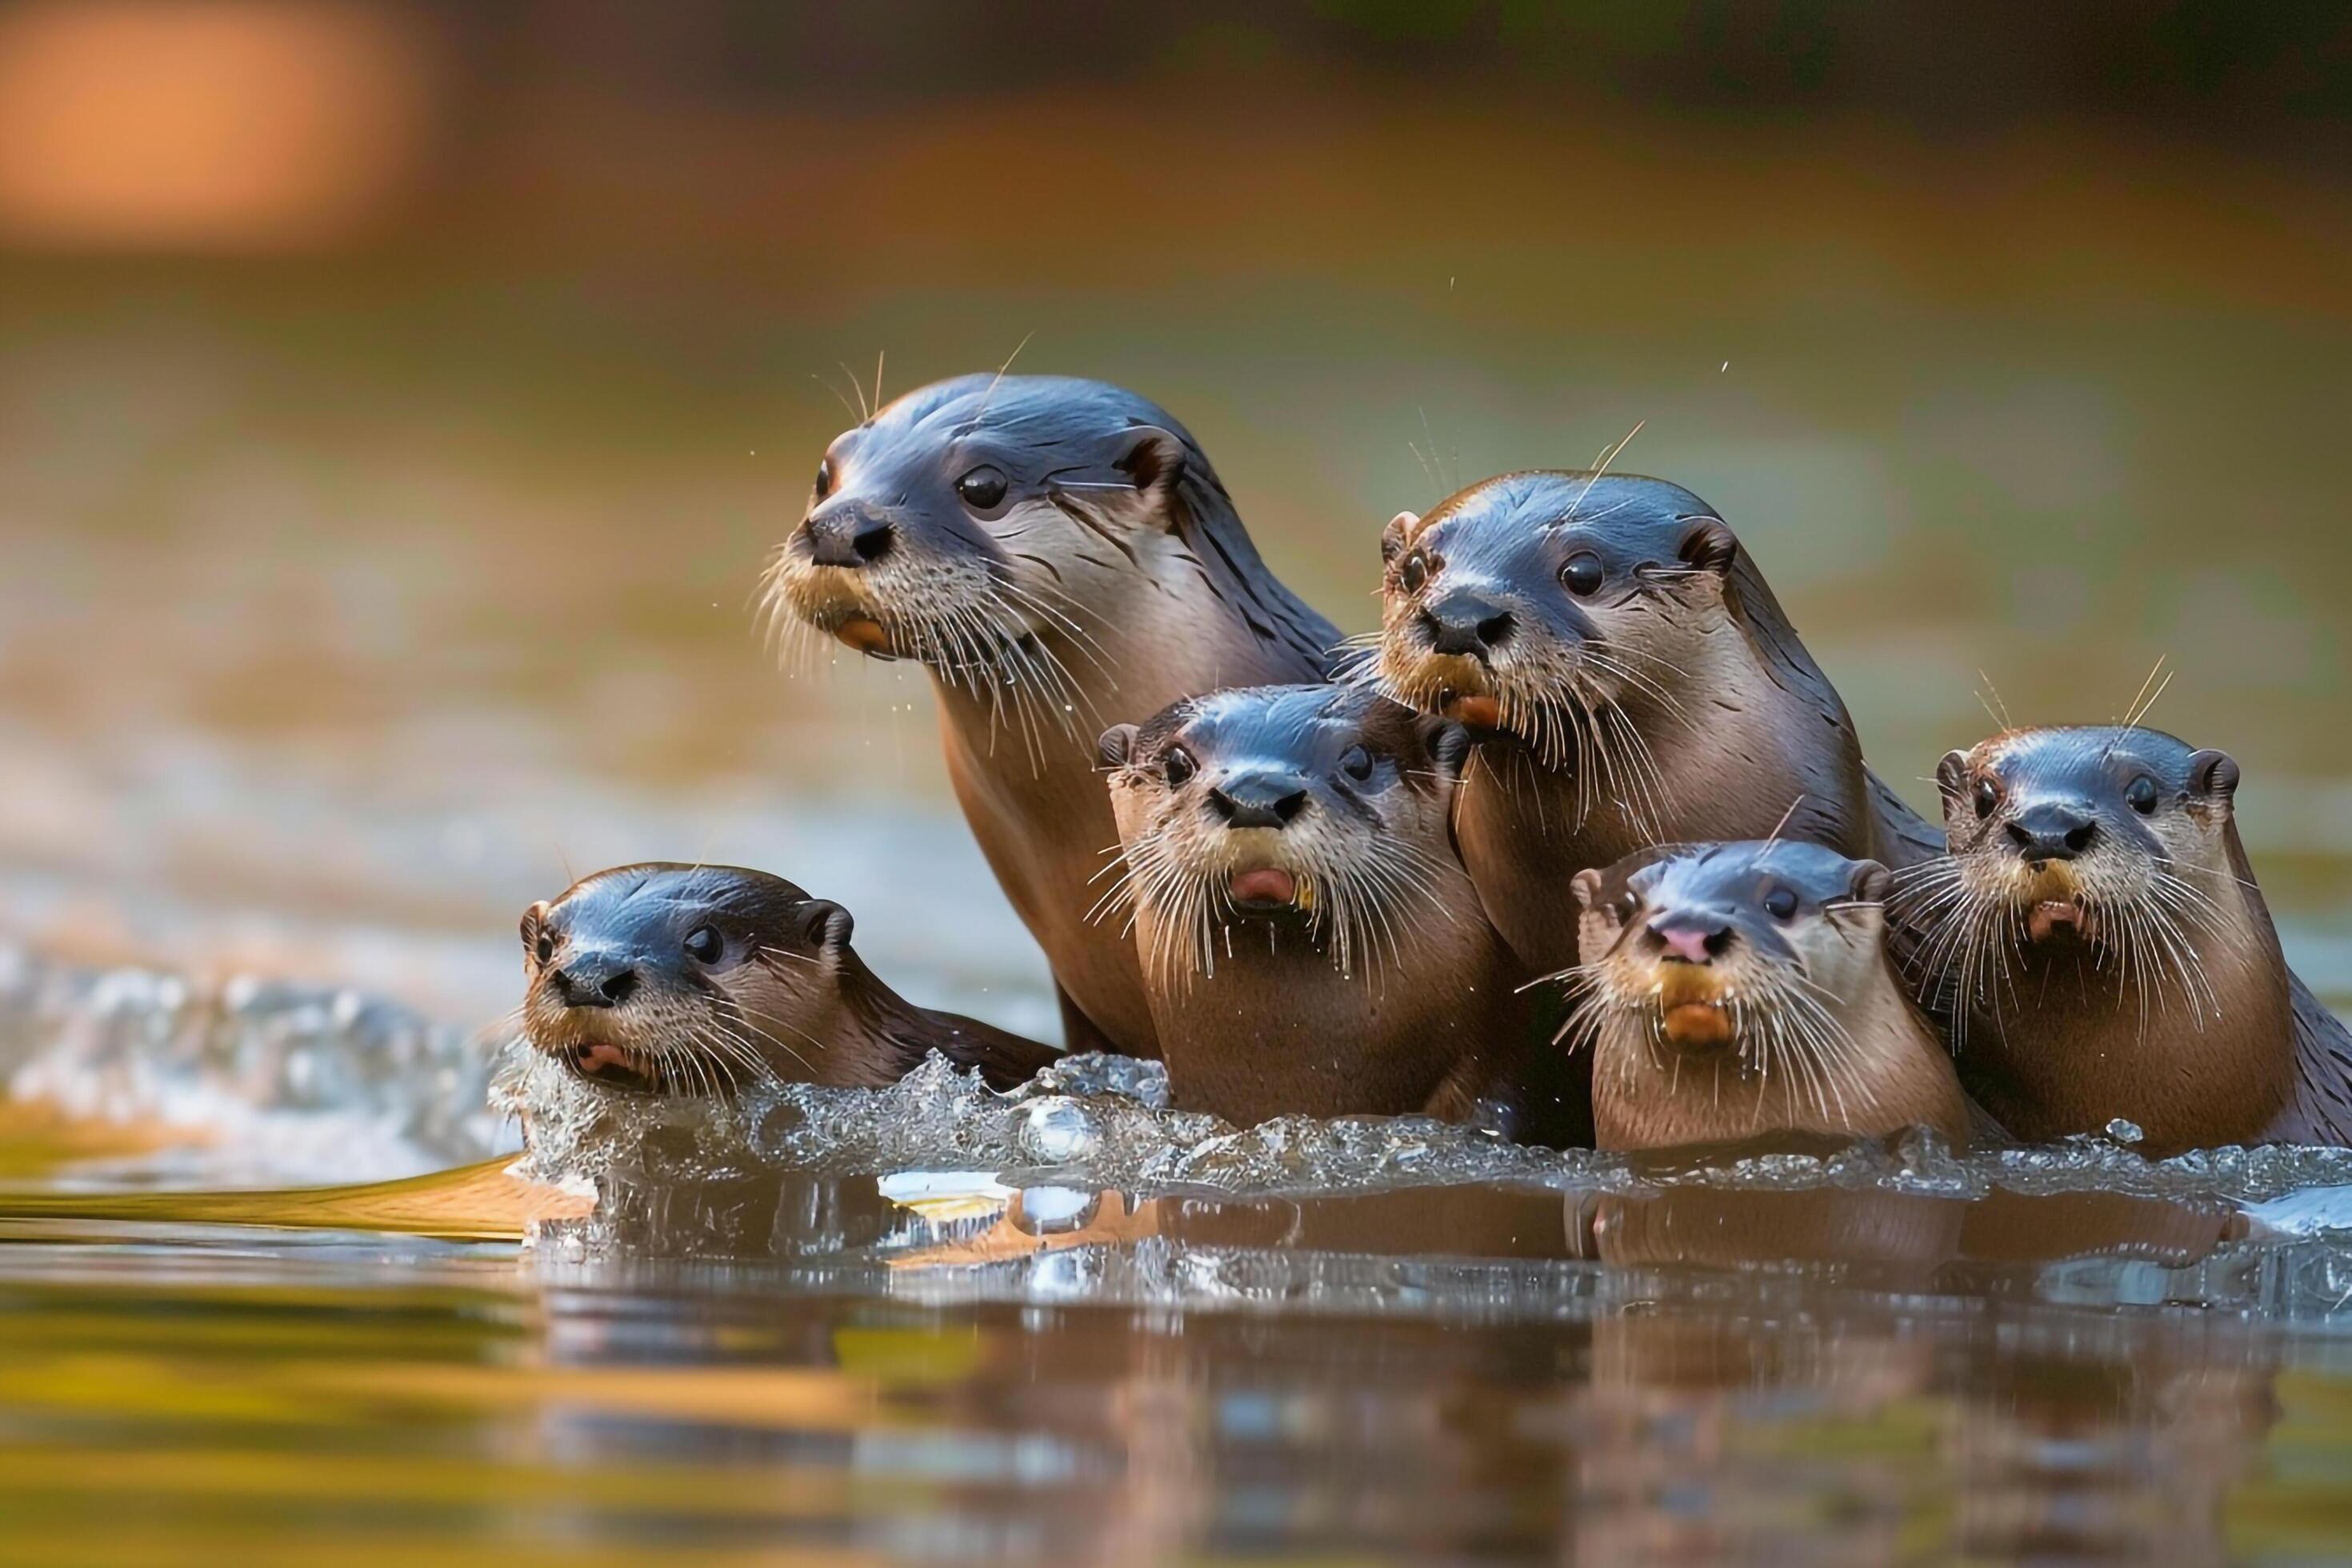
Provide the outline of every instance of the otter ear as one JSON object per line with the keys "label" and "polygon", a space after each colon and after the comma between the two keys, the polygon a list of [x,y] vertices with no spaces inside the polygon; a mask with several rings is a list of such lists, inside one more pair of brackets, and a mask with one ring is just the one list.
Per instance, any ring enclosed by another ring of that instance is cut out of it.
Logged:
{"label": "otter ear", "polygon": [[551,909],[549,901],[542,900],[532,903],[523,913],[520,926],[520,940],[527,952],[532,952],[543,929],[545,919]]}
{"label": "otter ear", "polygon": [[1738,556],[1738,542],[1728,525],[1716,517],[1694,519],[1678,549],[1678,558],[1690,567],[1727,576]]}
{"label": "otter ear", "polygon": [[1408,510],[1398,512],[1384,528],[1381,541],[1381,554],[1384,565],[1392,563],[1404,548],[1409,531],[1420,522],[1419,514]]}
{"label": "otter ear", "polygon": [[1865,860],[1856,863],[1850,877],[1848,888],[1849,898],[1857,902],[1867,904],[1884,904],[1892,889],[1894,880],[1892,871],[1876,860]]}
{"label": "otter ear", "polygon": [[1571,881],[1570,891],[1580,910],[1590,912],[1596,909],[1598,897],[1602,882],[1602,874],[1598,868],[1588,868],[1578,872]]}
{"label": "otter ear", "polygon": [[1428,749],[1438,768],[1451,779],[1458,782],[1472,747],[1471,736],[1464,726],[1449,721],[1440,721],[1432,727],[1428,738]]}
{"label": "otter ear", "polygon": [[1139,727],[1132,723],[1120,723],[1106,729],[1098,738],[1098,754],[1103,765],[1111,768],[1124,766],[1131,758]]}
{"label": "otter ear", "polygon": [[1968,780],[1968,752],[1956,749],[1947,752],[1937,764],[1936,779],[1939,794],[1947,804],[1958,803],[1965,795]]}
{"label": "otter ear", "polygon": [[1156,511],[1165,512],[1167,498],[1171,495],[1183,471],[1187,457],[1183,443],[1170,431],[1154,426],[1137,426],[1125,432],[1126,446],[1112,466],[1132,484],[1140,500]]}
{"label": "otter ear", "polygon": [[854,930],[854,918],[845,907],[827,900],[811,899],[802,906],[796,917],[803,939],[813,946],[830,953],[838,953],[848,947]]}
{"label": "otter ear", "polygon": [[2241,768],[2229,754],[2219,750],[2203,749],[2195,752],[2189,760],[2188,777],[2189,792],[2194,795],[2228,802],[2232,799],[2241,779]]}

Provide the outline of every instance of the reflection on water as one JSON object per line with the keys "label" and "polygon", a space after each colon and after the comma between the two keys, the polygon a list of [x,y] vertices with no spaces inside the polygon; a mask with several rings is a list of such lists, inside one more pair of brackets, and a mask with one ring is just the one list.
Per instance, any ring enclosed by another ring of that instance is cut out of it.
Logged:
{"label": "reflection on water", "polygon": [[[2352,1347],[2316,1310],[2352,1284],[2352,1260],[2316,1242],[2077,1271],[1983,1258],[1931,1268],[1913,1251],[1967,1251],[1966,1225],[1885,1218],[1893,1271],[1570,1260],[1578,1208],[1552,1193],[1307,1203],[1030,1194],[994,1217],[927,1220],[880,1197],[871,1180],[779,1192],[768,1210],[803,1256],[752,1263],[597,1259],[326,1235],[308,1246],[211,1227],[146,1226],[131,1247],[101,1221],[9,1221],[1,1231],[0,1505],[12,1551],[47,1561],[182,1553],[548,1555],[663,1549],[710,1557],[797,1547],[874,1557],[1126,1562],[1267,1555],[1371,1560],[1709,1560],[1724,1554],[1815,1563],[2036,1555],[2130,1563],[2313,1560],[2352,1549],[2352,1511],[2335,1485],[2352,1436]],[[985,1261],[1007,1223],[1032,1249],[1022,1261]],[[1621,1213],[1602,1256],[1649,1223]]]}

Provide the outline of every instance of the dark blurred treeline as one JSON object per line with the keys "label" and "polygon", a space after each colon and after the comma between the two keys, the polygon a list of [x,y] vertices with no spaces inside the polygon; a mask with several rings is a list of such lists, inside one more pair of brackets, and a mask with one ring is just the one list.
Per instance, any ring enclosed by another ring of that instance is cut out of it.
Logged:
{"label": "dark blurred treeline", "polygon": [[1566,120],[1627,100],[1655,110],[1768,120],[1858,110],[1939,136],[1997,133],[2050,119],[2086,119],[2289,161],[2352,170],[2352,5],[2274,0],[1977,0],[1946,4],[1857,0],[1606,0],[1570,5],[1531,0],[1239,0],[1175,6],[1039,0],[1013,5],[925,0],[843,5],[782,5],[768,0],[554,0],[505,10],[446,0],[436,13],[481,88],[518,73],[603,85],[633,95],[870,110],[896,100],[1106,84],[1171,75],[1376,74],[1395,92],[1465,84],[1555,105]]}

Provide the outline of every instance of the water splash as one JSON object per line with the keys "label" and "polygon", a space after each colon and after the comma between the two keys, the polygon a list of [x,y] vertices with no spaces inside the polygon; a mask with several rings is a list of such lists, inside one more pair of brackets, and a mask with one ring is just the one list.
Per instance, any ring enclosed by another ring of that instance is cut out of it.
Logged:
{"label": "water splash", "polygon": [[395,1179],[478,1160],[519,1147],[517,1134],[488,1103],[492,1054],[477,1039],[391,1003],[355,993],[240,975],[210,988],[174,974],[134,967],[81,968],[0,944],[0,1068],[12,1099],[49,1103],[76,1117],[157,1127],[161,1149],[131,1159],[77,1170],[82,1180],[251,1185]]}
{"label": "water splash", "polygon": [[2085,1136],[2046,1147],[1954,1154],[1930,1133],[1795,1152],[1683,1161],[1517,1146],[1486,1131],[1416,1117],[1279,1118],[1248,1129],[1168,1106],[1163,1067],[1097,1055],[1069,1058],[1023,1088],[999,1094],[936,1054],[889,1089],[845,1089],[770,1084],[751,1089],[732,1104],[622,1093],[586,1082],[518,1044],[508,1047],[493,1096],[528,1131],[527,1173],[547,1181],[622,1175],[634,1182],[736,1181],[784,1170],[842,1176],[943,1170],[991,1172],[1013,1187],[1067,1184],[1102,1188],[1203,1188],[1232,1194],[1364,1192],[1404,1187],[1507,1183],[1574,1193],[1636,1193],[1693,1185],[1766,1192],[1836,1188],[1974,1199],[1999,1188],[2031,1196],[2087,1192],[2175,1201],[2259,1205],[2304,1189],[2352,1184],[2352,1151],[2293,1147],[2222,1148],[2152,1162],[2110,1139]]}

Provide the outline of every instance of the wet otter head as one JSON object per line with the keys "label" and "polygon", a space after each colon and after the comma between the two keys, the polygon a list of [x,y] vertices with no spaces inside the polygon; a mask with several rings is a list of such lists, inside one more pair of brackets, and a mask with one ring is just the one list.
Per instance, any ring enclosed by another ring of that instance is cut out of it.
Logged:
{"label": "wet otter head", "polygon": [[1452,917],[1433,892],[1435,876],[1452,861],[1446,816],[1468,740],[1458,726],[1428,719],[1360,687],[1286,686],[1230,689],[1177,702],[1141,725],[1117,725],[1100,737],[1124,858],[1124,878],[1098,910],[1131,904],[1150,967],[1164,977],[1208,974],[1236,942],[1301,941],[1321,951],[1343,975],[1377,968],[1415,942],[1415,925]]}
{"label": "wet otter head", "polygon": [[1937,769],[1950,856],[1905,873],[1896,914],[1921,932],[1916,963],[1934,983],[1957,978],[1963,989],[1997,1005],[2013,956],[2107,971],[2146,1005],[2168,991],[2199,1019],[2221,1011],[2209,968],[2236,939],[2241,855],[2231,813],[2239,766],[2223,752],[2194,749],[2170,735],[2140,728],[2087,727],[2014,731],[1945,756]]}
{"label": "wet otter head", "polygon": [[1741,1136],[1759,1130],[1876,1134],[1919,1123],[1964,1139],[1967,1121],[1950,1067],[1924,1021],[1897,988],[1886,954],[1883,900],[1892,879],[1884,867],[1806,842],[1782,841],[1663,847],[1574,878],[1582,963],[1572,972],[1578,993],[1566,1039],[1594,1046],[1596,1118],[1606,1147],[1645,1147]]}
{"label": "wet otter head", "polygon": [[[1057,377],[971,374],[937,383],[900,397],[834,440],[820,462],[806,514],[772,557],[765,584],[770,615],[805,625],[869,656],[920,659],[947,685],[1004,716],[1034,746],[1044,731],[1078,737],[1093,709],[1092,686],[1119,679],[1108,628],[1145,615],[1158,584],[1183,571],[1236,603],[1251,601],[1256,562],[1228,500],[1203,453],[1174,418],[1139,396],[1106,384]],[[1216,535],[1217,548],[1190,548],[1199,532]]]}
{"label": "wet otter head", "polygon": [[1705,501],[1674,485],[1646,477],[1538,471],[1503,476],[1465,489],[1423,517],[1401,512],[1383,533],[1383,614],[1377,669],[1384,688],[1400,701],[1524,741],[1548,767],[1561,767],[1588,747],[1599,766],[1632,769],[1619,791],[1637,793],[1655,780],[1638,776],[1646,752],[1632,740],[1640,719],[1680,708],[1672,688],[1724,609],[1738,541]]}
{"label": "wet otter head", "polygon": [[528,989],[521,1015],[528,1040],[584,1078],[617,1088],[671,1094],[724,1094],[760,1076],[822,1082],[826,1021],[836,1008],[853,926],[848,911],[771,875],[731,868],[645,863],[595,873],[554,900],[533,904],[520,921]]}
{"label": "wet otter head", "polygon": [[1759,1075],[1769,1070],[1774,1055],[1801,1051],[1826,1068],[1843,1032],[1834,1005],[1874,982],[1884,967],[1884,899],[1890,875],[1875,862],[1854,861],[1820,846],[1787,841],[1669,847],[1576,877],[1571,887],[1580,910],[1583,990],[1579,1022],[1587,1029],[1615,1023],[1633,1024],[1655,1044],[1697,1055],[1730,1050]]}

